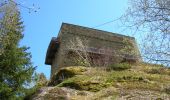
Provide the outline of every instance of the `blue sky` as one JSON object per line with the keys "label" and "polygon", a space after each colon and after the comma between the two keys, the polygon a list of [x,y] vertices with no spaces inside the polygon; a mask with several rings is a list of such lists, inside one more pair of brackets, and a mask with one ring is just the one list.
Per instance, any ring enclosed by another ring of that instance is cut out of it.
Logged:
{"label": "blue sky", "polygon": [[[41,2],[38,0],[28,0],[24,2],[22,1],[18,1],[23,3],[23,5],[32,7],[31,6],[34,2],[35,6],[40,7],[40,10],[36,13],[32,12],[30,13],[29,14],[27,9],[21,8],[21,16],[25,26],[24,37],[24,38],[21,42],[22,45],[25,45],[30,47],[29,53],[30,51],[32,55],[32,60],[33,64],[37,67],[36,71],[39,73],[44,73],[49,80],[50,74],[50,66],[44,64],[45,60],[46,52],[47,48],[52,37],[56,37],[59,31],[62,22],[70,23],[88,27],[93,27],[112,20],[119,18],[126,11],[128,4],[127,0],[51,0],[47,1],[43,0]],[[95,28],[98,29],[113,32],[124,34],[128,35],[128,32],[122,32],[119,28],[116,21],[103,26],[97,27]]]}

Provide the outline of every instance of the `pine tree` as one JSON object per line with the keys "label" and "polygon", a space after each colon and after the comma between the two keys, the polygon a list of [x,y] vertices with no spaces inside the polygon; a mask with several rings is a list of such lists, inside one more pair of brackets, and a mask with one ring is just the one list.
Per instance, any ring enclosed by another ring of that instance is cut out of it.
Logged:
{"label": "pine tree", "polygon": [[0,8],[0,99],[6,99],[4,100],[12,99],[16,99],[24,95],[25,86],[32,80],[34,71],[35,71],[35,67],[32,66],[31,59],[31,54],[26,51],[29,49],[29,48],[25,46],[21,46],[19,45],[20,41],[23,37],[23,33],[22,35],[23,29],[23,22],[22,22],[20,17],[20,13],[15,4],[11,1],[12,2],[8,2],[7,4]]}

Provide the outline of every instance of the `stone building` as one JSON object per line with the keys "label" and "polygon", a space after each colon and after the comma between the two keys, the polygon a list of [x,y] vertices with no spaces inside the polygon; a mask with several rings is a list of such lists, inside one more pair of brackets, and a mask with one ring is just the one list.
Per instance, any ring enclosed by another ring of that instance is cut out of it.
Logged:
{"label": "stone building", "polygon": [[[137,62],[141,60],[140,54],[136,43],[135,38],[127,36],[109,32],[104,31],[91,28],[65,23],[63,23],[57,37],[53,37],[50,42],[46,55],[45,64],[50,65],[51,65],[51,76],[60,68],[69,66],[80,65],[81,62],[77,63],[74,61],[76,57],[80,56],[80,53],[82,57],[88,56],[88,60],[92,66],[105,66],[105,64],[109,64],[123,62],[127,61],[130,62]],[[76,52],[80,52],[77,55]],[[87,54],[83,54],[84,51]]]}

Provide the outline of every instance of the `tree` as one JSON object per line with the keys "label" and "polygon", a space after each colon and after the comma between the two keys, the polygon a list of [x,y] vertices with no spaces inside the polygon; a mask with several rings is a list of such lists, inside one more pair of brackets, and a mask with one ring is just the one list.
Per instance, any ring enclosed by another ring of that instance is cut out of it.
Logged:
{"label": "tree", "polygon": [[45,75],[43,74],[45,73],[41,73],[39,74],[38,75],[38,79],[36,84],[38,88],[39,87],[46,86],[48,82],[48,80],[47,80]]}
{"label": "tree", "polygon": [[31,7],[29,7],[24,5],[20,2],[17,2],[17,0],[16,1],[14,0],[1,0],[0,3],[0,8],[1,8],[10,2],[11,2],[17,6],[21,6],[20,7],[25,9],[28,10],[29,13],[33,12],[37,12],[40,8],[39,7],[35,7],[34,3]]}
{"label": "tree", "polygon": [[[118,58],[123,58],[121,54],[117,54],[119,53],[117,52],[111,48],[109,47],[102,47],[98,48],[91,46],[90,47],[89,41],[88,39],[80,37],[74,37],[71,39],[70,40],[67,45],[66,52],[67,50],[67,58],[72,61],[69,62],[73,62],[73,65],[78,65],[90,67],[104,67],[102,68],[107,69],[107,67],[113,63],[113,58],[114,60],[114,61],[119,60]],[[114,59],[114,55],[115,57],[119,57],[116,59]],[[122,53],[125,53],[125,51],[123,52],[122,50]]]}
{"label": "tree", "polygon": [[9,2],[0,8],[0,16],[1,14],[0,23],[0,99],[6,99],[4,100],[13,99],[19,99],[19,97],[24,96],[24,91],[27,84],[32,81],[33,77],[33,74],[35,70],[35,67],[32,66],[31,59],[31,54],[26,51],[29,49],[29,48],[25,46],[20,46],[19,43],[23,36],[22,31],[23,33],[23,22],[22,22],[20,17],[20,13],[16,6],[13,2]]}
{"label": "tree", "polygon": [[78,37],[76,37],[69,41],[69,43],[70,43],[67,48],[67,51],[71,50],[73,52],[67,55],[74,57],[72,59],[75,64],[78,65],[86,66],[90,67],[91,65],[90,58],[86,48],[87,48],[88,44],[88,41],[82,39]]}
{"label": "tree", "polygon": [[144,58],[146,61],[150,61],[156,63],[164,64],[166,65],[170,65],[170,22],[170,0],[130,0],[130,6],[124,16],[122,16],[123,24],[135,30],[135,32],[141,33],[143,34],[139,34],[144,38],[140,41],[144,43],[142,43],[142,54]]}
{"label": "tree", "polygon": [[34,80],[35,84],[34,82],[35,85],[34,86],[30,88],[25,90],[24,100],[32,100],[32,96],[33,98],[36,93],[37,91],[38,90],[42,87],[47,86],[48,82],[48,81],[45,76],[44,73],[37,74],[36,72],[35,77],[35,82]]}
{"label": "tree", "polygon": [[[67,49],[68,53],[68,56],[70,56],[72,61],[77,65],[85,66],[90,67],[101,67],[105,68],[109,66],[112,62],[111,63],[112,54],[112,50],[109,48],[96,48],[92,47],[89,45],[89,41],[80,37],[76,37],[72,38],[69,42]],[[97,50],[99,51],[103,51],[103,53],[101,54],[96,54],[93,52]]]}

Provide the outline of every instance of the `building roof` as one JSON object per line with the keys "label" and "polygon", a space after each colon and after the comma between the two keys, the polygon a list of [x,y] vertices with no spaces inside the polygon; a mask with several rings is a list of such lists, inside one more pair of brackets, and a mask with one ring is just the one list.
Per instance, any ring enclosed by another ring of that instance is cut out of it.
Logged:
{"label": "building roof", "polygon": [[123,38],[121,37],[130,39],[134,39],[136,38],[132,37],[116,33],[105,31],[97,29],[86,27],[72,24],[66,23],[62,23],[60,30],[59,35],[65,32],[67,33],[80,35],[89,36],[95,38],[97,38],[107,40],[112,40],[114,39],[111,37]]}

